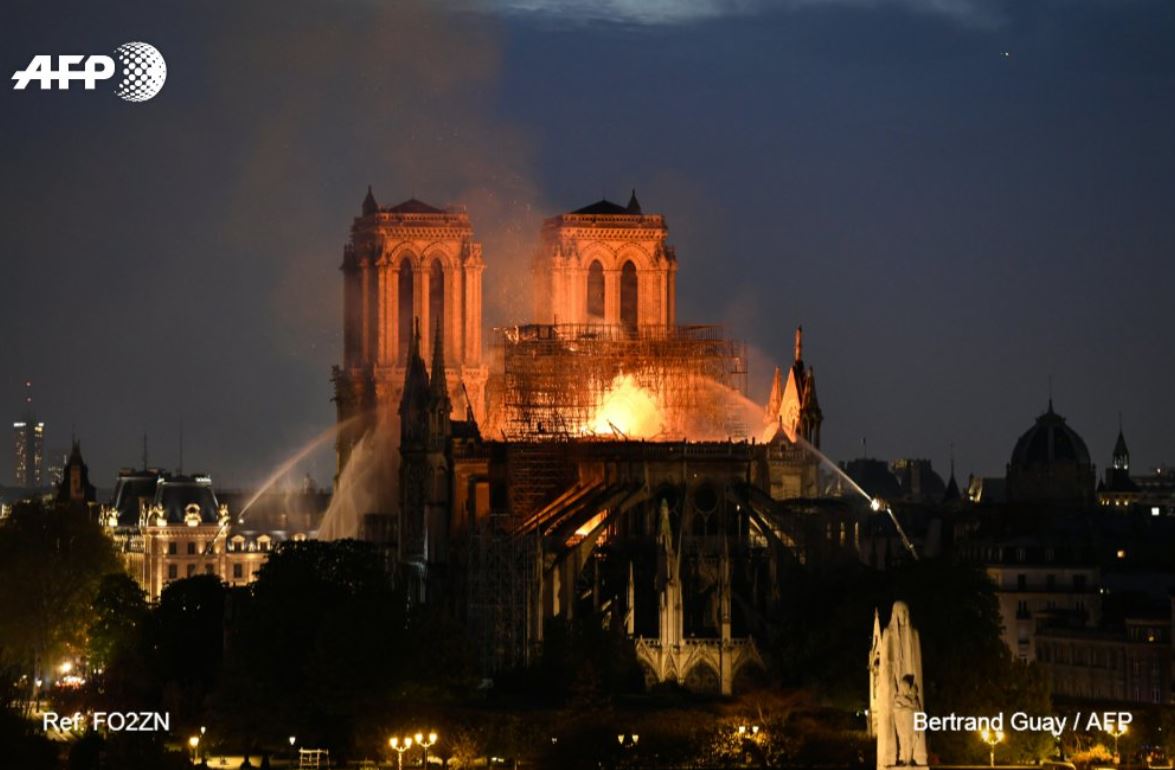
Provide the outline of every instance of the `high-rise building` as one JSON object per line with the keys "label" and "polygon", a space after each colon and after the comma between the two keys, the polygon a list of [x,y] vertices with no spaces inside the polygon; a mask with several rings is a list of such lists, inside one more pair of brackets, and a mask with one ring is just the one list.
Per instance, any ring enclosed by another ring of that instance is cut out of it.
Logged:
{"label": "high-rise building", "polygon": [[45,480],[43,473],[44,463],[44,423],[36,419],[32,408],[31,381],[25,381],[25,405],[23,418],[13,423],[15,464],[14,469],[14,484],[18,487],[32,488],[41,486]]}
{"label": "high-rise building", "polygon": [[41,486],[43,482],[43,444],[45,425],[30,415],[26,415],[24,419],[14,422],[14,437],[15,457],[14,482],[16,486],[32,488]]}

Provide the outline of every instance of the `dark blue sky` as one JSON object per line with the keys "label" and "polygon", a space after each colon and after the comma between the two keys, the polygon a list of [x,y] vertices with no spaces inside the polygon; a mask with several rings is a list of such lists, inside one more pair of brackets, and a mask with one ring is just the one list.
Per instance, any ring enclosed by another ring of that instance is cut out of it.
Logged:
{"label": "dark blue sky", "polygon": [[[929,457],[943,468],[953,441],[961,473],[1000,474],[1016,437],[1046,405],[1050,376],[1056,403],[1105,467],[1121,410],[1136,465],[1171,461],[1175,368],[1170,296],[1175,285],[1175,6],[1163,0],[784,0],[780,2],[508,0],[494,7],[417,2],[51,3],[18,1],[0,11],[0,49],[9,74],[37,53],[106,52],[128,39],[154,42],[168,59],[168,84],[151,103],[125,105],[108,91],[0,91],[0,287],[0,405],[12,419],[20,415],[23,381],[31,377],[50,447],[66,446],[73,425],[99,485],[140,457],[142,432],[151,434],[152,462],[173,465],[182,420],[186,463],[228,484],[248,485],[333,421],[328,368],[340,358],[340,249],[368,182],[385,204],[408,197],[467,205],[486,248],[488,321],[526,320],[525,266],[540,217],[637,189],[645,209],[666,214],[680,259],[680,319],[723,323],[752,346],[752,395],[764,398],[771,362],[788,359],[793,326],[803,322],[825,414],[824,447],[835,457],[870,455]],[[331,465],[325,452],[308,467],[325,482]]]}

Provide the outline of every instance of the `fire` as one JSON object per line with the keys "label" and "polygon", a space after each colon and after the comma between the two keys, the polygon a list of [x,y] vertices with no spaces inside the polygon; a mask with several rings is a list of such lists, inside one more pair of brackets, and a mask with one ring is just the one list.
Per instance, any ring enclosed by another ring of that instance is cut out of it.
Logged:
{"label": "fire", "polygon": [[618,431],[629,438],[650,438],[661,434],[664,429],[664,419],[655,394],[637,383],[632,375],[622,374],[614,378],[609,389],[600,399],[596,411],[587,428],[588,433],[611,435]]}

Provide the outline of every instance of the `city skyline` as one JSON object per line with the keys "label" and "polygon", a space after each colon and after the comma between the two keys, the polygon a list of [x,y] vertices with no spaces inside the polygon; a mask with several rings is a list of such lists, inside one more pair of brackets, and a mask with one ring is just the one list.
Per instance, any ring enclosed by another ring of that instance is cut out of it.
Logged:
{"label": "city skyline", "polygon": [[[187,463],[227,486],[249,486],[333,422],[328,369],[341,357],[339,250],[368,183],[383,203],[416,197],[435,205],[463,203],[485,248],[486,326],[524,321],[529,302],[512,296],[544,217],[636,190],[647,210],[664,214],[681,260],[680,319],[720,323],[751,346],[751,396],[765,403],[772,365],[788,361],[792,329],[801,322],[820,378],[826,450],[838,460],[862,455],[928,457],[945,476],[952,443],[960,474],[1001,475],[1015,441],[1053,396],[1057,409],[1085,439],[1098,470],[1108,467],[1120,412],[1137,468],[1168,462],[1171,406],[1160,385],[1174,373],[1164,351],[1163,286],[1170,286],[1172,226],[1162,214],[1173,194],[1172,105],[1160,98],[1175,77],[1175,62],[1160,42],[1175,26],[1170,10],[1154,2],[1091,4],[955,4],[960,13],[923,13],[919,3],[746,5],[739,15],[704,9],[668,18],[620,14],[610,22],[553,2],[378,11],[362,5],[326,23],[313,6],[293,5],[266,43],[251,36],[268,18],[262,7],[241,11],[237,33],[221,31],[217,11],[187,7],[168,16],[133,4],[116,13],[80,10],[59,27],[33,7],[2,36],[14,70],[40,50],[103,49],[132,38],[154,41],[169,59],[168,87],[149,105],[125,105],[75,93],[4,92],[3,154],[10,173],[0,190],[11,224],[0,238],[4,284],[20,288],[0,312],[10,342],[0,401],[17,421],[24,381],[34,380],[50,445],[72,424],[99,486],[111,485],[116,468],[139,463],[144,432],[150,436],[152,465],[175,466],[182,423]],[[295,42],[313,54],[278,71],[263,63]],[[74,212],[48,233],[39,216],[56,209]],[[319,483],[330,481],[329,456],[310,465]],[[434,54],[459,47],[460,62]]]}

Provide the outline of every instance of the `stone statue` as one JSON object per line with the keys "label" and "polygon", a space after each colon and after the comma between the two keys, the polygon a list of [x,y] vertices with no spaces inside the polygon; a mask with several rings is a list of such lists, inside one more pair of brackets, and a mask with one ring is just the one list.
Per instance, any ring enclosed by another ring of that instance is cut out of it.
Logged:
{"label": "stone statue", "polygon": [[883,770],[897,766],[924,766],[928,763],[924,731],[914,731],[914,713],[925,710],[922,700],[922,670],[920,636],[911,624],[907,605],[900,601],[894,603],[889,624],[882,631],[876,610],[874,620],[873,642],[869,658],[870,680],[870,703],[869,726],[877,741],[877,769]]}

